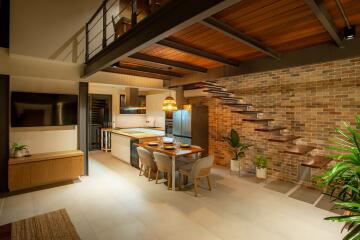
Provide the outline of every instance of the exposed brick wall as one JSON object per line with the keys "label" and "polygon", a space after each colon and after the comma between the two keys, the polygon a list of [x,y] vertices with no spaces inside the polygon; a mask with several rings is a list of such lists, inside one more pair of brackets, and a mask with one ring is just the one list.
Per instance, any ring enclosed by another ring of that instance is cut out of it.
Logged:
{"label": "exposed brick wall", "polygon": [[[303,137],[296,141],[301,144],[314,146],[318,149],[310,154],[328,154],[326,147],[334,134],[334,129],[340,126],[342,120],[354,123],[354,117],[356,113],[360,114],[360,57],[349,59],[266,72],[244,75],[218,80],[218,84],[225,86],[229,90],[233,91],[239,96],[243,97],[246,103],[253,103],[254,109],[264,111],[264,117],[275,118],[274,125],[285,126],[289,129],[287,133]],[[209,106],[209,118],[210,134],[209,139],[210,147],[210,153],[215,155],[216,163],[222,165],[228,165],[231,158],[229,148],[223,138],[233,127],[239,132],[243,141],[254,144],[247,153],[242,165],[249,171],[255,171],[252,161],[258,153],[267,155],[270,159],[268,172],[271,177],[295,182],[298,181],[298,170],[300,163],[309,157],[289,154],[279,153],[287,144],[266,141],[273,134],[253,131],[261,125],[241,121],[248,116],[230,112],[233,108],[222,105],[222,100],[202,98],[191,100],[192,103],[202,103]]]}

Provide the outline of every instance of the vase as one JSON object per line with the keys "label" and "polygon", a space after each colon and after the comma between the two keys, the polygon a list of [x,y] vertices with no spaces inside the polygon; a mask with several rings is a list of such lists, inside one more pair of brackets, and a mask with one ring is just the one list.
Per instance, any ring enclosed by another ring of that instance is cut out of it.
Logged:
{"label": "vase", "polygon": [[21,149],[20,151],[14,151],[14,157],[17,158],[24,157],[24,153]]}
{"label": "vase", "polygon": [[267,169],[265,168],[256,168],[256,177],[262,179],[266,179],[267,173]]}
{"label": "vase", "polygon": [[232,158],[231,163],[231,164],[230,168],[231,166],[231,171],[236,172],[240,172],[241,169],[240,162],[239,160],[233,160]]}

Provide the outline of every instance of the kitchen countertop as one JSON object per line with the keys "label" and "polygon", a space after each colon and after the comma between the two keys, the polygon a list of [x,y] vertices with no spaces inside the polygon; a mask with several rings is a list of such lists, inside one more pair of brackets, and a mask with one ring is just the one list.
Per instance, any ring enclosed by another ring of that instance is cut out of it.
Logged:
{"label": "kitchen countertop", "polygon": [[165,135],[164,131],[160,130],[157,130],[153,128],[150,129],[146,128],[127,128],[123,129],[109,129],[112,133],[121,135],[126,136],[132,138],[140,139],[147,138],[151,138],[155,137],[164,136]]}

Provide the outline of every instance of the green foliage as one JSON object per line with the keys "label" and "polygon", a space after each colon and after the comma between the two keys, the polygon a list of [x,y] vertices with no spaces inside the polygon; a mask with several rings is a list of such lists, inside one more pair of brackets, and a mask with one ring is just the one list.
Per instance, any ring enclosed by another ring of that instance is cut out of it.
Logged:
{"label": "green foliage", "polygon": [[342,239],[345,240],[356,240],[360,239],[360,203],[359,201],[356,201],[352,202],[336,202],[335,204],[339,206],[346,211],[351,213],[348,215],[329,217],[325,218],[325,220],[328,220],[340,222],[344,222],[345,224],[343,229],[347,229],[348,231],[347,235]]}
{"label": "green foliage", "polygon": [[256,167],[261,169],[263,168],[267,168],[268,159],[267,158],[265,155],[257,155],[255,159],[255,163]]}
{"label": "green foliage", "polygon": [[360,239],[360,193],[359,189],[360,175],[360,135],[359,131],[360,127],[360,117],[356,115],[356,127],[352,127],[349,123],[343,123],[343,129],[336,129],[339,135],[336,139],[335,146],[328,148],[339,153],[329,156],[337,160],[342,160],[334,165],[319,178],[319,184],[327,187],[327,194],[334,199],[339,200],[335,203],[341,208],[352,213],[348,216],[338,216],[326,218],[326,220],[329,220],[341,222],[346,222],[345,226],[349,231],[343,240],[351,240]]}
{"label": "green foliage", "polygon": [[330,196],[342,201],[360,200],[359,188],[360,172],[360,133],[358,132],[360,128],[360,117],[356,115],[356,122],[357,128],[352,127],[349,123],[343,123],[344,130],[339,129],[335,130],[339,133],[340,137],[337,137],[335,142],[336,146],[333,146],[328,149],[337,151],[338,153],[331,156],[334,159],[342,160],[337,163],[321,176],[319,183],[328,187],[329,193]]}
{"label": "green foliage", "polygon": [[240,137],[238,133],[235,129],[231,129],[230,134],[227,138],[226,136],[225,139],[228,143],[232,149],[233,156],[233,160],[238,160],[245,155],[245,151],[250,147],[250,145],[241,143],[240,141]]}
{"label": "green foliage", "polygon": [[14,143],[11,145],[11,149],[15,152],[24,150],[28,148],[28,147],[29,146],[16,143]]}

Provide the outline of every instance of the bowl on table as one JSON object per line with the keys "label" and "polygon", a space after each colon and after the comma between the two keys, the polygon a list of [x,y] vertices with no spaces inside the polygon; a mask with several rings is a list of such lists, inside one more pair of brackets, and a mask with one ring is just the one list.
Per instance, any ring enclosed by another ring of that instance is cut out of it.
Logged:
{"label": "bowl on table", "polygon": [[192,146],[189,144],[180,144],[180,147],[183,148],[189,148]]}
{"label": "bowl on table", "polygon": [[149,146],[158,146],[158,143],[156,142],[150,142],[146,144]]}
{"label": "bowl on table", "polygon": [[173,145],[164,145],[164,149],[167,150],[173,150],[177,148]]}

